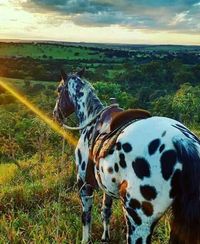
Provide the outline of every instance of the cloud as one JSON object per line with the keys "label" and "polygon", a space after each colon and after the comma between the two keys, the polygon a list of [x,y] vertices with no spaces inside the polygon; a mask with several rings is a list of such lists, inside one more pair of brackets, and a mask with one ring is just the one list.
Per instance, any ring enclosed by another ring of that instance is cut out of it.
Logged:
{"label": "cloud", "polygon": [[22,0],[18,0],[18,4],[19,2],[23,8],[32,12],[36,12],[40,11],[41,12],[45,12],[49,11],[56,12],[62,14],[72,14],[91,13],[96,13],[100,11],[110,10],[109,9],[111,5],[110,3],[105,1],[89,0],[25,0],[27,1]]}
{"label": "cloud", "polygon": [[[62,22],[69,20],[77,25],[90,27],[101,26],[113,26],[111,25],[122,26],[131,29],[158,30],[163,30],[190,33],[200,32],[199,22],[200,14],[200,4],[199,0],[121,0],[45,0],[18,0],[17,4],[27,11],[35,13],[47,14],[47,22],[48,20],[48,16],[53,15],[57,21],[55,21],[58,25],[58,21]],[[50,24],[53,24],[52,19]]]}
{"label": "cloud", "polygon": [[178,14],[176,14],[176,16],[172,19],[171,24],[173,26],[175,26],[180,23],[187,21],[187,16],[189,13],[189,11],[186,11],[182,12]]}
{"label": "cloud", "polygon": [[198,3],[193,4],[193,6],[198,6],[199,7],[200,6],[200,2],[196,2]]}
{"label": "cloud", "polygon": [[172,29],[175,28],[179,31],[185,32],[184,31],[189,31],[192,33],[200,33],[200,28],[199,21],[198,21],[200,17],[200,4],[194,4],[189,10],[176,14],[169,24],[169,27],[170,25]]}

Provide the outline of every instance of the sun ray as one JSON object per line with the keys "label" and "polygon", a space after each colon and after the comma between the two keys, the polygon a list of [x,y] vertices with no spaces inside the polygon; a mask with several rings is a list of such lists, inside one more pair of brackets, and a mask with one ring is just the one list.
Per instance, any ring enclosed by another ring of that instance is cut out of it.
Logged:
{"label": "sun ray", "polygon": [[68,142],[74,146],[76,146],[77,142],[76,138],[70,133],[65,131],[61,126],[54,121],[46,114],[41,110],[34,104],[29,101],[26,97],[14,88],[0,80],[0,86],[1,86],[24,105],[28,108],[33,112],[50,127],[55,131],[65,138]]}

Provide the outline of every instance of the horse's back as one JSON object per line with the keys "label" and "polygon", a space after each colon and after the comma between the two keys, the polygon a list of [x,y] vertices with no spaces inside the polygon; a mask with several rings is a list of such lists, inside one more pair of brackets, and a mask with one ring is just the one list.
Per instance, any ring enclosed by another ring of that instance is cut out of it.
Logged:
{"label": "horse's back", "polygon": [[149,140],[150,137],[156,137],[154,136],[164,137],[167,133],[168,131],[168,136],[173,130],[174,132],[174,126],[178,124],[180,124],[181,123],[177,121],[166,117],[158,117],[154,116],[156,117],[151,117],[149,118],[136,121],[131,124],[124,130],[122,134],[119,138],[120,139],[123,137],[128,134],[132,137],[136,137],[136,139],[141,138],[144,140]]}
{"label": "horse's back", "polygon": [[151,148],[163,144],[168,147],[172,146],[172,142],[171,138],[175,135],[182,135],[182,133],[175,127],[179,122],[176,121],[168,118],[162,117],[151,117],[151,118],[140,120],[133,123],[124,129],[118,138],[117,142],[123,145],[127,143],[131,145],[133,149],[130,154],[145,155],[147,156],[150,152],[151,155]]}
{"label": "horse's back", "polygon": [[148,147],[151,155],[151,149],[155,144],[159,144],[158,142],[163,145],[163,144],[168,147],[172,146],[174,148],[172,138],[176,137],[183,138],[188,138],[194,141],[194,143],[200,144],[200,142],[196,135],[195,135],[185,126],[178,121],[165,117],[155,117],[157,116],[149,118],[140,120],[134,122],[124,129],[124,130],[118,138],[118,142],[125,143],[127,140],[135,146],[135,150],[134,151],[138,153],[142,150],[142,154]]}

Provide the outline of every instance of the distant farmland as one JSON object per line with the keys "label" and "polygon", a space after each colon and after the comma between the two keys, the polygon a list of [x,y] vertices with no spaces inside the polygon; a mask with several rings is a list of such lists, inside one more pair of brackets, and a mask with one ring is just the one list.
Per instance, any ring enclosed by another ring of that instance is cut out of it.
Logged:
{"label": "distant farmland", "polygon": [[10,43],[4,42],[0,42],[0,76],[12,78],[51,81],[59,79],[58,73],[61,68],[72,71],[79,67],[83,66],[87,68],[88,72],[85,77],[94,80],[103,80],[113,78],[117,74],[123,73],[128,67],[146,64],[153,62],[165,63],[177,60],[185,65],[193,65],[200,64],[200,47],[196,46],[186,46],[160,45],[156,46],[152,45],[122,45],[100,44],[72,43],[63,43],[57,42],[50,43],[44,42]]}
{"label": "distant farmland", "polygon": [[[1,43],[0,46],[0,57],[17,57],[15,58],[24,57],[30,57],[36,59],[67,59],[71,60],[86,59],[92,59],[97,58],[96,52],[86,48],[58,45],[45,44],[23,43]],[[100,56],[97,57],[100,58]]]}

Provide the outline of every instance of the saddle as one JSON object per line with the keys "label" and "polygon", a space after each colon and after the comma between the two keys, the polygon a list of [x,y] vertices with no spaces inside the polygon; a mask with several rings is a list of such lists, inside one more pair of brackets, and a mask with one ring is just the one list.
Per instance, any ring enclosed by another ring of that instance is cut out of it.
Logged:
{"label": "saddle", "polygon": [[140,109],[130,109],[125,111],[116,104],[116,105],[109,108],[102,113],[95,127],[93,137],[91,140],[91,143],[89,153],[89,161],[87,166],[86,175],[86,182],[90,185],[95,188],[98,184],[95,177],[94,170],[94,164],[95,164],[98,172],[99,168],[99,162],[100,158],[104,158],[110,153],[111,153],[116,143],[117,138],[126,127],[135,121],[151,117],[150,113],[148,111]]}
{"label": "saddle", "polygon": [[110,127],[110,131],[114,131],[114,130],[131,121],[139,119],[143,119],[151,117],[151,116],[150,112],[145,110],[139,109],[129,109],[124,111],[116,113],[113,115],[113,119],[111,121]]}
{"label": "saddle", "polygon": [[95,133],[92,141],[91,154],[94,160],[94,162],[98,162],[100,158],[103,158],[107,156],[114,146],[119,135],[128,125],[140,119],[143,119],[151,117],[151,115],[148,111],[140,109],[134,109],[124,110],[120,108],[119,108],[117,104],[116,106],[110,108],[102,113],[100,119],[97,123]]}

